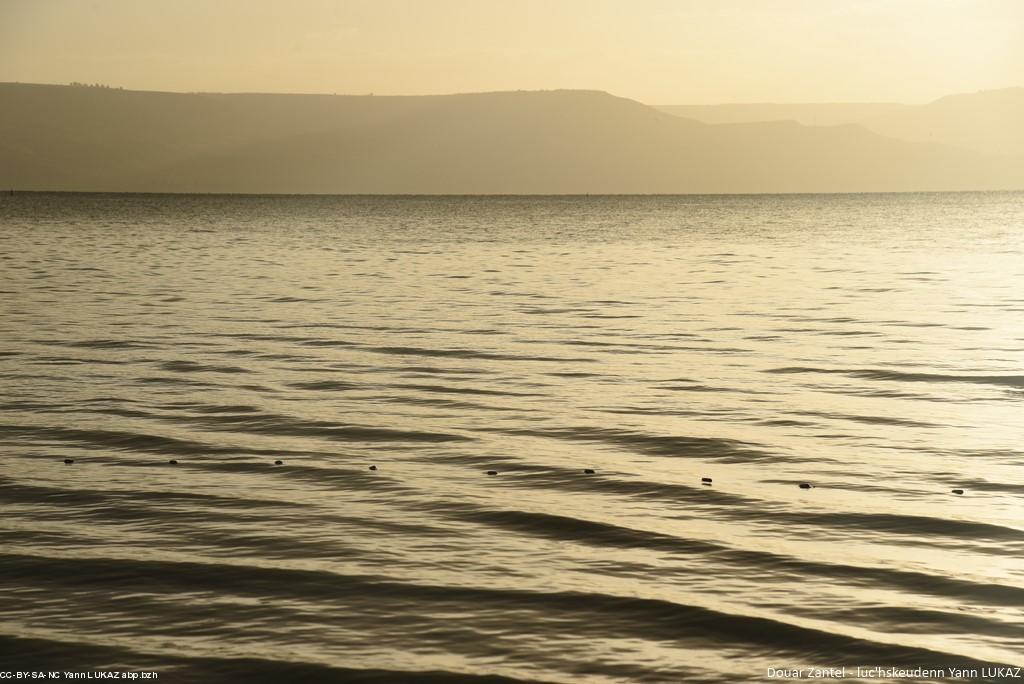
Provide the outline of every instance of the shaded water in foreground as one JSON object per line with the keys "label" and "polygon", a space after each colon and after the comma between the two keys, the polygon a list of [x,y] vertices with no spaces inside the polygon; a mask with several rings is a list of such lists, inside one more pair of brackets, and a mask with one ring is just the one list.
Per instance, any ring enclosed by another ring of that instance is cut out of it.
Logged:
{"label": "shaded water in foreground", "polygon": [[1024,643],[1024,194],[1000,193],[843,196],[454,198],[21,195],[0,198],[0,450],[0,669],[157,669],[163,682],[210,681],[243,676],[268,680],[646,682],[761,680],[771,668],[1020,664]]}

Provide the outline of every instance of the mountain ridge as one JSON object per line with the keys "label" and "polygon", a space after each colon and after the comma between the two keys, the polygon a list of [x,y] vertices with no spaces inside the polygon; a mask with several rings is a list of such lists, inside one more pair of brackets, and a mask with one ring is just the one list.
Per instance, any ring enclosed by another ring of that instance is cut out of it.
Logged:
{"label": "mountain ridge", "polygon": [[985,154],[1004,155],[1024,155],[1024,105],[1024,87],[1013,87],[947,95],[926,103],[915,105],[892,103],[743,103],[713,105],[676,105],[656,106],[659,111],[712,124],[792,120],[807,125],[859,124],[878,134],[909,141],[945,144]]}
{"label": "mountain ridge", "polygon": [[96,191],[360,194],[599,194],[987,190],[1024,188],[1024,158],[998,159],[954,148],[886,137],[857,125],[825,127],[755,123],[719,125],[679,117],[636,101],[593,90],[505,91],[443,95],[395,96],[250,93],[178,93],[32,84],[0,84],[0,188]]}

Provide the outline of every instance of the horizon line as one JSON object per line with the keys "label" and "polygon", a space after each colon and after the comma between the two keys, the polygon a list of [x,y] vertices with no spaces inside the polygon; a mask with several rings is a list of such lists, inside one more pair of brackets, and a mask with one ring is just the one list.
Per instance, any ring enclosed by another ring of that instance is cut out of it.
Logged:
{"label": "horizon line", "polygon": [[443,97],[521,93],[552,93],[556,92],[597,93],[633,101],[651,107],[701,107],[781,105],[790,106],[851,105],[888,105],[919,106],[933,103],[948,97],[1024,89],[1024,85],[1017,85],[949,93],[927,101],[913,103],[881,100],[873,101],[855,100],[841,101],[742,101],[707,103],[658,104],[650,103],[597,88],[579,88],[515,89],[413,94],[378,94],[374,92],[362,93],[258,91],[201,91],[155,90],[131,88],[100,83],[88,83],[72,81],[60,83],[45,83],[25,81],[0,81],[0,86],[9,85],[95,89],[139,93],[190,95],[331,97],[373,97],[398,98]]}
{"label": "horizon line", "polygon": [[1012,189],[979,190],[975,189],[945,190],[859,191],[817,192],[676,193],[295,193],[273,192],[252,193],[236,192],[193,192],[89,190],[21,190],[14,188],[0,191],[0,198],[29,194],[121,195],[158,196],[176,196],[189,197],[198,196],[221,197],[327,197],[350,198],[357,197],[398,198],[575,198],[602,197],[743,197],[881,195],[937,195],[960,194],[1011,194],[1024,192],[1024,187]]}

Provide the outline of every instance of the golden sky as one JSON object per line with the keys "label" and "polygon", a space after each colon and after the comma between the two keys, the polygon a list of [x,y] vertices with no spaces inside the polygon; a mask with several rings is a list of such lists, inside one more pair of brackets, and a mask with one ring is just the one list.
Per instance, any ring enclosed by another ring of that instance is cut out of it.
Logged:
{"label": "golden sky", "polygon": [[524,89],[581,88],[600,89],[655,105],[733,102],[927,101],[947,94],[1024,85],[1024,0],[0,0],[0,80],[44,83],[99,82],[138,90],[417,94]]}

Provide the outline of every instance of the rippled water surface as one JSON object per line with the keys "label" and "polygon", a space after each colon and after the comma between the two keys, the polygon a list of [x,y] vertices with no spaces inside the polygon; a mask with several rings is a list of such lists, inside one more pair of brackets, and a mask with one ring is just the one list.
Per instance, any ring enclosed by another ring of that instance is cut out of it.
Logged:
{"label": "rippled water surface", "polygon": [[1024,645],[1024,194],[845,195],[841,196],[455,198],[150,196],[22,194],[0,198],[0,541],[0,669],[155,669],[163,681],[266,680],[640,682],[761,680],[770,668],[1021,664]]}

